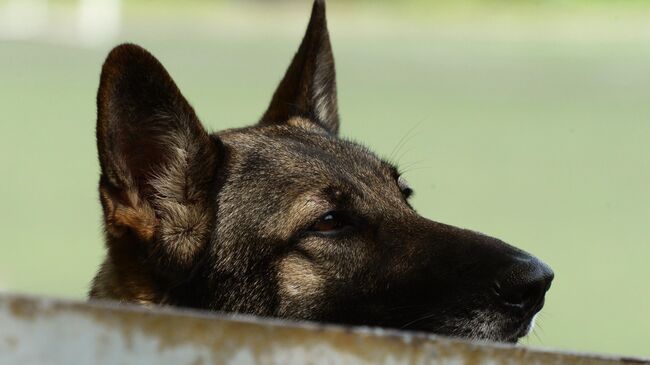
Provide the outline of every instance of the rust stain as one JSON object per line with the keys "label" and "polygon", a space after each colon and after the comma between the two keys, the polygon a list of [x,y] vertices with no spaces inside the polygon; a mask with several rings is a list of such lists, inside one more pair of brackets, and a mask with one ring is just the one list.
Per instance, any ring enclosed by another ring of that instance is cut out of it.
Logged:
{"label": "rust stain", "polygon": [[11,350],[15,349],[18,345],[18,340],[16,337],[10,336],[6,338],[5,337],[4,341],[8,349]]}
{"label": "rust stain", "polygon": [[33,320],[39,312],[39,308],[37,304],[33,301],[23,298],[15,298],[9,301],[9,309],[12,315],[16,317],[28,320]]}

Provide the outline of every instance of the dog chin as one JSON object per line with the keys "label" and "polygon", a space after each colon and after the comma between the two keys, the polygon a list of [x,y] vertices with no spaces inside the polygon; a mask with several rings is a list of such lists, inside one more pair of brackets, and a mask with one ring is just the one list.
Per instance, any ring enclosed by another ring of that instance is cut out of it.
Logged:
{"label": "dog chin", "polygon": [[525,337],[529,335],[529,334],[533,332],[535,326],[535,322],[537,315],[535,315],[526,323],[525,321],[520,330],[514,332],[514,334],[510,336],[506,336],[502,342],[513,343],[513,344],[517,343],[520,339]]}
{"label": "dog chin", "polygon": [[457,320],[452,323],[448,322],[446,327],[447,331],[441,331],[439,334],[478,341],[489,341],[515,344],[522,338],[531,333],[534,328],[536,316],[527,319],[516,321],[512,318],[497,312],[492,312],[478,311],[473,313],[472,319],[461,320]]}

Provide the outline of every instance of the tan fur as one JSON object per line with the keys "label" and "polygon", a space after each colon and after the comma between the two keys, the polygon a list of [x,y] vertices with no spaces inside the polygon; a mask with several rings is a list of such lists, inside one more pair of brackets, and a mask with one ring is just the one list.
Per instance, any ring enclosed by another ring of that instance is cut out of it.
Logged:
{"label": "tan fur", "polygon": [[[171,135],[160,142],[170,146],[171,155],[168,161],[152,179],[151,184],[154,190],[153,203],[160,219],[160,240],[159,247],[163,252],[176,258],[181,266],[186,266],[190,264],[195,255],[206,241],[209,226],[211,210],[205,205],[206,199],[204,191],[196,188],[201,185],[192,180],[188,173],[192,168],[191,163],[196,162],[199,154],[197,150],[199,145],[186,130],[179,133]],[[209,168],[212,161],[201,161]]]}
{"label": "tan fur", "polygon": [[329,132],[316,124],[312,121],[308,119],[300,117],[296,117],[289,119],[286,123],[291,126],[301,128],[315,133],[324,134],[328,134]]}
{"label": "tan fur", "polygon": [[286,295],[290,297],[296,297],[301,298],[317,296],[321,294],[324,283],[324,277],[318,273],[313,264],[297,255],[291,255],[283,259],[279,266],[278,276],[280,279],[280,290]]}
{"label": "tan fur", "polygon": [[[324,198],[315,194],[308,193],[290,202],[293,203],[277,214],[266,220],[266,224],[264,228],[265,235],[269,238],[276,238],[284,241],[288,240],[295,231],[301,227],[311,222],[319,216],[323,211],[327,211],[331,204]],[[282,225],[277,223],[282,221]]]}
{"label": "tan fur", "polygon": [[132,231],[144,242],[149,242],[153,240],[157,224],[157,220],[154,212],[148,203],[139,199],[137,194],[132,190],[127,191],[126,196],[128,202],[124,203],[111,198],[105,190],[100,189],[101,197],[105,204],[106,210],[106,228],[109,234],[114,237],[122,237],[129,228]]}

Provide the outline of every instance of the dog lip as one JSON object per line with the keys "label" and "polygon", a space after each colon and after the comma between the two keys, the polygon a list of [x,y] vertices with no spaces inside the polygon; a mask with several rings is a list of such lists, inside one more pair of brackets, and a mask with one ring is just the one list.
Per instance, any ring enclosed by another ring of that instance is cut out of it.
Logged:
{"label": "dog lip", "polygon": [[500,306],[509,313],[514,316],[521,317],[521,321],[524,322],[530,321],[534,316],[542,310],[545,304],[545,297],[543,297],[533,306],[527,310],[522,305],[514,304],[506,304],[500,303]]}

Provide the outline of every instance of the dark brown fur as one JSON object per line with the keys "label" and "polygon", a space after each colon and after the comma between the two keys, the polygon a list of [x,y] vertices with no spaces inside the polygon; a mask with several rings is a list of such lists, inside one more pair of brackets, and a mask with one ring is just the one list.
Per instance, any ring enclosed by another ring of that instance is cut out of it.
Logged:
{"label": "dark brown fur", "polygon": [[98,95],[97,139],[101,169],[100,194],[105,220],[107,256],[91,287],[90,297],[153,305],[162,304],[298,319],[415,329],[456,336],[514,341],[526,333],[535,314],[539,311],[553,275],[548,267],[533,257],[492,237],[427,220],[416,213],[408,203],[410,189],[400,177],[397,169],[361,146],[337,137],[339,125],[334,64],[325,17],[324,1],[316,0],[305,38],[261,121],[254,126],[208,134],[162,65],[144,49],[128,44],[114,48],[103,67]]}

